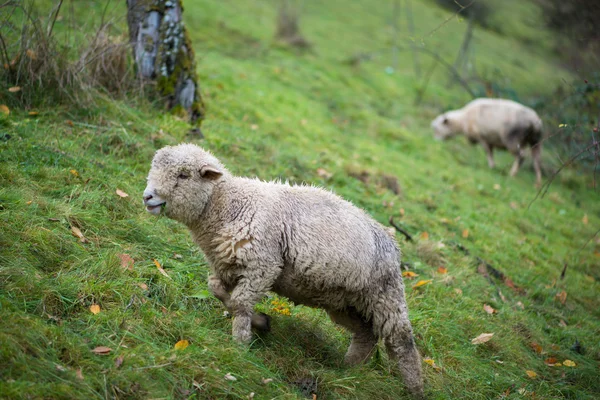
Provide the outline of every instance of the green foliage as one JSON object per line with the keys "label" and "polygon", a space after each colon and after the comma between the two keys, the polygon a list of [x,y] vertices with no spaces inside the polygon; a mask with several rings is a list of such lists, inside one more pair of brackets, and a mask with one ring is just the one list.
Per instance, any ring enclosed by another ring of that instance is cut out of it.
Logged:
{"label": "green foliage", "polygon": [[[600,243],[593,236],[600,223],[599,193],[587,189],[588,180],[570,169],[560,174],[546,196],[531,203],[536,194],[530,160],[514,180],[507,176],[512,157],[498,153],[498,170],[488,170],[482,150],[459,141],[434,143],[428,122],[443,108],[454,107],[469,98],[457,87],[447,88],[445,74],[434,74],[422,107],[412,105],[417,86],[408,61],[391,74],[384,72],[390,61],[383,56],[354,69],[343,62],[348,56],[386,41],[391,31],[383,25],[389,10],[366,2],[323,2],[306,8],[301,27],[315,50],[298,56],[283,48],[269,48],[278,10],[269,1],[236,2],[235,6],[211,0],[198,7],[187,4],[185,19],[198,56],[199,72],[211,108],[203,127],[207,139],[199,143],[217,154],[235,174],[321,185],[361,206],[385,225],[390,215],[419,240],[408,244],[398,235],[405,261],[420,278],[434,281],[414,290],[415,280],[406,280],[408,304],[419,350],[442,370],[423,364],[430,398],[499,398],[509,391],[508,398],[598,398],[599,310],[598,292]],[[278,297],[263,300],[257,308],[273,316],[273,330],[245,350],[230,339],[231,322],[218,301],[206,294],[207,265],[185,228],[172,221],[146,214],[140,199],[152,154],[160,147],[187,141],[188,124],[135,98],[116,100],[93,90],[94,107],[42,107],[35,118],[13,105],[4,119],[0,141],[0,398],[249,398],[303,398],[299,383],[316,381],[318,399],[397,399],[407,396],[382,348],[367,365],[348,369],[340,364],[350,336],[329,321],[323,311],[290,305]],[[476,33],[478,62],[501,69],[524,99],[551,92],[565,74],[554,65],[552,55],[514,41],[509,30],[503,37],[483,31]],[[413,2],[419,37],[446,57],[456,54],[466,24],[453,20],[431,36],[427,35],[447,18],[437,6]],[[515,287],[478,273],[479,257],[507,276]],[[74,8],[74,16],[93,19],[102,13],[97,3]],[[576,367],[548,367],[543,361],[549,357],[576,362]],[[397,177],[401,190],[398,195],[381,183],[383,175]],[[470,341],[483,332],[496,334],[489,342],[476,346]],[[129,254],[135,261],[132,269],[121,267],[120,254]],[[98,346],[111,347],[110,355],[96,355],[91,351]],[[190,347],[176,351],[174,344],[189,339]],[[499,311],[491,316],[482,310],[485,303]],[[58,21],[55,29],[62,34],[69,21]],[[577,339],[585,347],[581,355],[572,348]],[[163,276],[152,261],[157,260],[170,277]],[[124,16],[124,1],[112,12]],[[559,279],[564,263],[569,263],[564,281]],[[100,305],[100,314],[90,313],[91,304]],[[130,195],[124,198],[114,193],[118,188]],[[86,241],[72,234],[79,227]],[[534,380],[526,376],[527,369],[538,374]],[[223,377],[229,373],[238,379],[234,382]],[[563,305],[560,292],[568,293]],[[537,354],[534,342],[544,351]]]}

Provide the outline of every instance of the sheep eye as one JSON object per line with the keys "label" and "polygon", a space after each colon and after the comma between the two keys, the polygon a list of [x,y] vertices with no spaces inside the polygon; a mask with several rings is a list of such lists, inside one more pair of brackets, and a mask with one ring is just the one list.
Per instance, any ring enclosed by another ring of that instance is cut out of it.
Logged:
{"label": "sheep eye", "polygon": [[180,173],[178,176],[179,179],[188,179],[189,177],[189,175],[185,173]]}

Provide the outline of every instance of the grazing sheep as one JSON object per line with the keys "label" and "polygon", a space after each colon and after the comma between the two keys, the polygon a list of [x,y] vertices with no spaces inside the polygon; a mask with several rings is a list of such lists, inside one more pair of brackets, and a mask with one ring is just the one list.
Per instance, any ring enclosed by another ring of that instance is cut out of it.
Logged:
{"label": "grazing sheep", "polygon": [[356,364],[369,359],[379,338],[383,340],[391,357],[397,361],[406,386],[415,397],[423,397],[420,355],[416,348],[409,319],[400,267],[400,252],[394,239],[385,228],[361,210],[332,193],[315,187],[291,185],[233,176],[211,153],[191,144],[161,148],[154,157],[143,196],[147,211],[156,215],[163,214],[188,226],[194,240],[203,251],[210,266],[209,288],[216,297],[221,300],[234,317],[232,330],[234,338],[243,343],[251,341],[251,327],[269,330],[269,320],[266,315],[253,313],[254,306],[269,290],[284,296],[296,303],[325,309],[333,321],[351,331],[354,335],[344,361],[349,364]]}
{"label": "grazing sheep", "polygon": [[461,109],[447,112],[436,117],[431,124],[437,139],[445,140],[463,133],[471,143],[480,143],[486,152],[490,169],[494,167],[493,152],[494,148],[505,149],[511,152],[516,158],[510,173],[511,177],[516,175],[523,160],[523,148],[530,145],[537,183],[541,184],[541,171],[540,162],[542,133],[542,121],[534,110],[510,100],[481,98],[472,101]]}

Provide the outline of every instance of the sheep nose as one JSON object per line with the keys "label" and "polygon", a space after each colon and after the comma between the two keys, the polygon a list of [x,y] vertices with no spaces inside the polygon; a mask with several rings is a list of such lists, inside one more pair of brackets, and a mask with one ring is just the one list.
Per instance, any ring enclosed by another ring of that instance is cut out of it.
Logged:
{"label": "sheep nose", "polygon": [[143,201],[145,205],[149,200],[153,199],[153,190],[149,189],[146,189],[143,194]]}
{"label": "sheep nose", "polygon": [[154,197],[151,195],[147,195],[143,197],[144,201],[146,202]]}

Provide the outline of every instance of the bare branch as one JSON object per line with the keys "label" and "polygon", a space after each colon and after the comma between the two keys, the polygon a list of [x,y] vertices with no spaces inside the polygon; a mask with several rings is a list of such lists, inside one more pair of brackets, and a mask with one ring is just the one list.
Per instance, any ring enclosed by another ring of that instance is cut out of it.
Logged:
{"label": "bare branch", "polygon": [[390,215],[389,220],[390,225],[394,227],[397,231],[405,236],[408,241],[413,241],[413,239],[411,235],[403,229],[398,226],[398,225],[394,223],[393,218],[393,216],[391,216]]}

